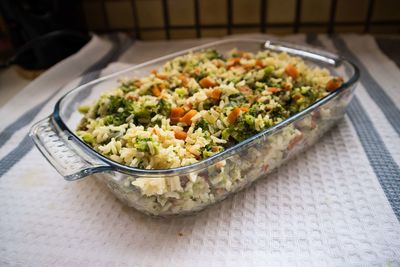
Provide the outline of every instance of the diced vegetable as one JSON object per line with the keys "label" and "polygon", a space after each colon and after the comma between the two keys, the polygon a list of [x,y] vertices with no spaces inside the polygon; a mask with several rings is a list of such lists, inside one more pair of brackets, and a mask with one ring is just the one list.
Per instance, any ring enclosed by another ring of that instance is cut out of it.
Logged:
{"label": "diced vegetable", "polygon": [[183,115],[185,114],[185,110],[181,107],[172,107],[171,110],[170,114],[170,118],[172,123],[178,123]]}
{"label": "diced vegetable", "polygon": [[276,93],[281,91],[281,89],[276,87],[270,87],[266,90],[268,90],[268,92],[272,93]]}
{"label": "diced vegetable", "polygon": [[197,114],[197,111],[195,110],[191,110],[187,112],[180,120],[180,122],[185,123],[187,125],[191,125],[192,121],[191,121],[193,117]]}
{"label": "diced vegetable", "polygon": [[228,69],[234,66],[239,64],[240,63],[240,59],[239,57],[236,57],[229,59],[226,64],[226,66]]}
{"label": "diced vegetable", "polygon": [[264,68],[264,65],[262,61],[263,60],[257,59],[255,63],[256,65],[257,66],[262,68],[263,66]]}
{"label": "diced vegetable", "polygon": [[288,64],[285,68],[285,73],[290,76],[294,79],[296,80],[298,78],[299,74],[297,68],[291,64]]}
{"label": "diced vegetable", "polygon": [[273,66],[266,66],[268,67],[264,68],[264,73],[266,76],[270,76],[274,71],[275,70]]}
{"label": "diced vegetable", "polygon": [[167,80],[168,79],[168,75],[166,74],[158,73],[157,72],[156,77],[162,80]]}
{"label": "diced vegetable", "polygon": [[328,81],[326,86],[326,90],[330,92],[335,90],[339,88],[343,83],[343,78],[341,77],[336,77]]}
{"label": "diced vegetable", "polygon": [[161,91],[159,87],[157,86],[153,86],[151,89],[152,94],[157,97],[159,97],[161,95]]}
{"label": "diced vegetable", "polygon": [[94,138],[92,134],[91,133],[87,133],[87,132],[85,133],[81,136],[83,141],[86,143],[90,144],[94,143]]}
{"label": "diced vegetable", "polygon": [[214,80],[208,77],[206,77],[202,79],[199,82],[200,86],[203,88],[207,88],[216,86],[217,84]]}
{"label": "diced vegetable", "polygon": [[174,132],[175,136],[175,138],[182,140],[185,140],[187,136],[187,133],[184,131],[175,130]]}
{"label": "diced vegetable", "polygon": [[222,89],[217,88],[215,89],[214,89],[208,92],[207,95],[210,98],[214,100],[219,100],[221,96],[222,91],[220,90]]}
{"label": "diced vegetable", "polygon": [[198,130],[196,129],[200,128],[204,131],[208,130],[208,122],[206,120],[202,119],[200,119],[196,124],[194,130]]}
{"label": "diced vegetable", "polygon": [[83,114],[85,114],[89,111],[90,107],[91,106],[84,105],[82,105],[78,107],[78,111]]}
{"label": "diced vegetable", "polygon": [[252,91],[250,87],[246,85],[242,86],[240,86],[239,89],[240,92],[244,94],[248,94],[252,93]]}
{"label": "diced vegetable", "polygon": [[167,100],[163,98],[161,98],[159,102],[158,113],[162,115],[167,116],[170,114],[171,107],[171,103]]}
{"label": "diced vegetable", "polygon": [[171,110],[170,116],[173,117],[179,117],[179,118],[183,116],[185,112],[185,110],[181,107],[172,107]]}
{"label": "diced vegetable", "polygon": [[242,111],[241,108],[237,107],[235,107],[229,114],[227,118],[227,121],[231,124],[235,123],[241,112]]}

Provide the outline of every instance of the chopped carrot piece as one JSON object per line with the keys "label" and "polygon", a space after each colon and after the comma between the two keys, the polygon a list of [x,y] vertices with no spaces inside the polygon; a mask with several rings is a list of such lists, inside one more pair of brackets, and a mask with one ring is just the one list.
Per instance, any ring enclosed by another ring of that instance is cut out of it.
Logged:
{"label": "chopped carrot piece", "polygon": [[186,83],[188,81],[188,77],[187,76],[183,74],[180,74],[176,77],[181,81],[183,82],[181,83]]}
{"label": "chopped carrot piece", "polygon": [[170,117],[171,123],[177,123],[179,122],[181,117],[185,114],[185,110],[181,107],[173,107],[171,108]]}
{"label": "chopped carrot piece", "polygon": [[332,79],[327,82],[326,86],[326,90],[330,92],[335,90],[339,88],[343,83],[343,78],[341,77],[336,77]]}
{"label": "chopped carrot piece", "polygon": [[142,84],[143,83],[139,80],[134,80],[133,84],[137,87],[140,87]]}
{"label": "chopped carrot piece", "polygon": [[250,87],[246,85],[242,86],[241,86],[238,88],[240,92],[244,94],[248,94],[252,93],[252,91]]}
{"label": "chopped carrot piece", "polygon": [[217,67],[221,67],[223,63],[223,61],[217,59],[213,59],[211,62]]}
{"label": "chopped carrot piece", "polygon": [[227,121],[231,124],[235,123],[240,114],[241,110],[241,108],[237,107],[235,107],[230,113],[227,118]]}
{"label": "chopped carrot piece", "polygon": [[227,61],[226,65],[227,69],[231,68],[231,67],[240,63],[241,58],[237,57],[233,58],[232,58]]}
{"label": "chopped carrot piece", "polygon": [[201,71],[199,67],[198,69],[197,66],[194,70],[194,74],[197,76],[200,75]]}
{"label": "chopped carrot piece", "polygon": [[266,90],[268,90],[268,92],[272,93],[276,93],[281,91],[281,89],[276,87],[270,87]]}
{"label": "chopped carrot piece", "polygon": [[251,64],[246,64],[242,65],[244,67],[244,69],[248,70],[252,69],[255,65]]}
{"label": "chopped carrot piece", "polygon": [[179,117],[179,118],[183,116],[185,114],[185,110],[181,107],[173,107],[171,108],[170,117]]}
{"label": "chopped carrot piece", "polygon": [[166,89],[166,84],[158,84],[157,86],[159,87],[160,91],[164,91],[162,90]]}
{"label": "chopped carrot piece", "polygon": [[154,69],[150,72],[155,75],[157,74],[157,70]]}
{"label": "chopped carrot piece", "polygon": [[288,150],[290,150],[294,148],[294,146],[298,144],[303,138],[303,133],[300,133],[300,134],[296,136],[292,139],[291,140],[288,145]]}
{"label": "chopped carrot piece", "polygon": [[208,97],[215,100],[219,100],[221,96],[222,91],[220,90],[222,89],[217,88],[212,90],[211,90],[206,93]]}
{"label": "chopped carrot piece", "polygon": [[151,89],[153,95],[157,97],[159,97],[161,95],[161,91],[159,87],[155,86],[154,85]]}
{"label": "chopped carrot piece", "polygon": [[211,97],[215,99],[220,99],[222,92],[220,89],[216,89],[214,90],[213,91]]}
{"label": "chopped carrot piece", "polygon": [[168,79],[168,75],[164,74],[156,73],[156,75],[155,73],[156,77],[162,80],[167,80]]}
{"label": "chopped carrot piece", "polygon": [[245,70],[242,66],[239,65],[235,66],[234,66],[230,69],[233,70],[238,73],[241,74],[242,74],[246,71]]}
{"label": "chopped carrot piece", "polygon": [[291,64],[288,64],[285,69],[285,73],[290,76],[294,79],[297,79],[299,75],[297,68]]}
{"label": "chopped carrot piece", "polygon": [[204,78],[199,81],[200,86],[203,88],[207,88],[212,87],[217,85],[217,83],[212,79],[208,77],[206,77]]}
{"label": "chopped carrot piece", "polygon": [[262,61],[263,60],[257,59],[255,64],[257,64],[255,65],[262,68],[265,67],[265,66]]}
{"label": "chopped carrot piece", "polygon": [[175,130],[174,133],[176,139],[185,140],[187,136],[187,133],[183,131],[177,130]]}
{"label": "chopped carrot piece", "polygon": [[180,122],[185,123],[187,125],[191,125],[192,121],[191,121],[193,117],[197,114],[197,111],[195,110],[191,110],[187,112],[180,120]]}
{"label": "chopped carrot piece", "polygon": [[242,107],[239,109],[243,112],[247,112],[250,110],[246,107]]}
{"label": "chopped carrot piece", "polygon": [[293,87],[292,84],[291,84],[287,82],[283,82],[282,86],[283,84],[283,89],[286,91],[290,91],[292,88]]}
{"label": "chopped carrot piece", "polygon": [[179,74],[177,77],[182,83],[184,86],[187,86],[188,80],[187,76],[186,76],[183,74]]}
{"label": "chopped carrot piece", "polygon": [[179,74],[177,77],[178,79],[182,81],[188,78],[183,74]]}

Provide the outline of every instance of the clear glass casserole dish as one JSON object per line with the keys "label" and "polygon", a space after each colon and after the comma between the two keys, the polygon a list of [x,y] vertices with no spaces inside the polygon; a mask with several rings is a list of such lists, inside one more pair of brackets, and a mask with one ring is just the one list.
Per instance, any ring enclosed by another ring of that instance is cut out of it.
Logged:
{"label": "clear glass casserole dish", "polygon": [[[164,216],[186,214],[201,210],[248,186],[254,181],[269,173],[301,151],[314,143],[343,116],[352,96],[359,77],[359,71],[353,63],[334,54],[310,48],[269,41],[245,39],[231,39],[211,43],[162,57],[90,82],[71,91],[61,98],[56,105],[53,114],[33,126],[31,130],[31,135],[36,145],[45,157],[66,180],[73,181],[91,175],[104,182],[116,196],[130,207],[151,215]],[[92,103],[100,93],[116,86],[120,77],[141,77],[158,68],[167,61],[191,51],[198,51],[207,48],[213,48],[224,54],[234,48],[251,52],[267,49],[278,52],[284,51],[291,55],[301,57],[308,65],[325,67],[334,75],[343,77],[344,81],[341,87],[297,114],[215,155],[191,165],[172,169],[148,170],[135,168],[117,163],[98,153],[80,139],[74,133],[81,117],[77,110],[80,105]],[[137,185],[144,182],[149,187],[154,187],[151,194],[145,193]]]}

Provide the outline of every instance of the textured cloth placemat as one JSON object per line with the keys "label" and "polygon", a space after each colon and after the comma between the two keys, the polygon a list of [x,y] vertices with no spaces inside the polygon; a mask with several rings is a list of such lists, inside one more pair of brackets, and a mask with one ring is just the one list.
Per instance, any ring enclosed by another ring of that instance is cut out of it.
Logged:
{"label": "textured cloth placemat", "polygon": [[[367,35],[346,35],[330,37],[323,35],[297,35],[280,38],[285,41],[315,46],[340,53],[355,62],[361,69],[361,81],[345,118],[310,149],[244,191],[194,216],[168,219],[153,219],[125,207],[102,184],[91,177],[75,182],[66,182],[50,165],[35,147],[27,134],[32,124],[50,114],[56,101],[69,90],[107,73],[168,53],[207,42],[212,39],[178,41],[134,42],[121,34],[105,38],[94,37],[81,51],[58,64],[30,84],[0,109],[1,124],[0,129],[0,265],[67,266],[307,266],[400,266],[400,141],[399,137],[400,121],[400,71],[387,55],[380,50],[374,38]],[[270,36],[256,34],[249,36],[266,39]]]}

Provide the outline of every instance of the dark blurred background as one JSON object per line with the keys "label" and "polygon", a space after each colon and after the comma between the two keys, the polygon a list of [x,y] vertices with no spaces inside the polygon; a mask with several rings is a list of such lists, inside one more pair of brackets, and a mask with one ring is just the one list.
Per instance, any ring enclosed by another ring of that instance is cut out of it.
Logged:
{"label": "dark blurred background", "polygon": [[263,32],[275,34],[308,33],[342,33],[347,32],[381,34],[400,34],[400,1],[396,0],[67,0],[1,0],[0,5],[0,62],[3,67],[15,63],[26,69],[44,69],[75,52],[90,39],[88,32],[105,33],[120,31],[128,33],[134,38],[142,40],[177,39],[188,38],[217,37],[229,34],[253,32]]}

